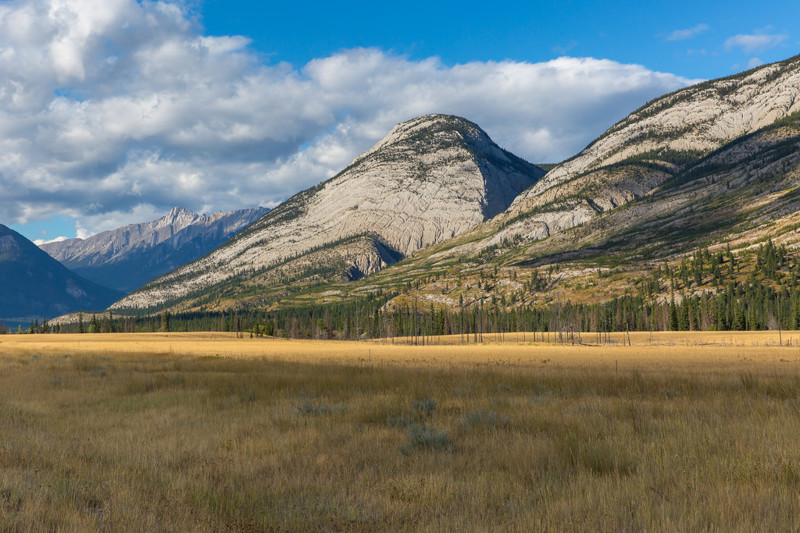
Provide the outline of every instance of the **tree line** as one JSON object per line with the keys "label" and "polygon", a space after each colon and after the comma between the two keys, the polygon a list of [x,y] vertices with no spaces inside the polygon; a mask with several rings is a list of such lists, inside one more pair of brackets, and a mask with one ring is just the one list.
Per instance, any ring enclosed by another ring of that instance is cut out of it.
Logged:
{"label": "tree line", "polygon": [[[413,297],[409,284],[404,305],[386,306],[399,292],[379,290],[358,299],[335,303],[292,307],[276,310],[240,309],[172,314],[165,311],[158,315],[139,317],[115,317],[110,313],[86,315],[80,312],[77,323],[52,326],[46,321],[31,323],[28,333],[75,332],[227,331],[242,335],[324,339],[356,339],[406,337],[423,344],[430,338],[442,335],[460,335],[463,342],[481,342],[483,334],[528,333],[532,336],[557,334],[560,338],[585,332],[654,331],[706,331],[784,329],[800,329],[800,282],[796,273],[798,267],[786,249],[768,240],[752,253],[735,256],[730,249],[711,253],[708,248],[698,250],[676,266],[660,265],[635,282],[635,294],[626,294],[607,301],[594,303],[557,301],[545,306],[528,305],[517,293],[466,305],[461,297],[456,310],[437,305],[421,296]],[[523,291],[530,293],[547,289],[552,272],[548,270],[546,278],[534,270],[528,280],[521,280]],[[750,274],[742,280],[745,263]]]}
{"label": "tree line", "polygon": [[28,332],[144,332],[167,331],[221,331],[254,336],[278,336],[290,338],[347,339],[409,337],[421,345],[429,338],[441,335],[462,335],[464,342],[482,342],[482,335],[526,332],[534,336],[545,334],[572,335],[583,332],[658,331],[707,331],[785,329],[800,329],[800,287],[785,285],[776,288],[769,280],[751,278],[742,282],[729,281],[722,290],[674,294],[668,299],[649,298],[641,294],[621,296],[601,303],[556,302],[545,307],[521,306],[509,309],[496,304],[478,305],[452,310],[419,300],[387,311],[385,305],[396,293],[369,296],[356,301],[325,305],[314,305],[276,310],[251,309],[175,314],[164,312],[157,316],[139,317],[115,317],[108,313],[81,316],[77,323],[55,326],[33,323]]}

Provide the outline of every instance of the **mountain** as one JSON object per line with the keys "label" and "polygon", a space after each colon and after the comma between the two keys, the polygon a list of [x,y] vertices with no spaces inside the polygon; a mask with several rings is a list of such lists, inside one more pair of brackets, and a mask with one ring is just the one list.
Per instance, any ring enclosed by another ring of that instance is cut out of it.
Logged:
{"label": "mountain", "polygon": [[[601,302],[625,295],[645,295],[663,302],[732,290],[750,295],[753,278],[775,288],[795,286],[800,274],[800,77],[800,56],[726,78],[707,82],[658,98],[619,122],[579,154],[549,171],[547,175],[519,196],[505,212],[449,240],[423,250],[408,259],[361,282],[327,285],[281,300],[283,308],[349,301],[367,294],[395,294],[385,309],[408,306],[458,309],[485,305],[516,309],[553,305],[557,302]],[[787,250],[778,272],[765,278],[761,248],[770,242]]]}
{"label": "mountain", "polygon": [[782,62],[764,66],[736,75],[703,83],[666,95],[645,105],[612,127],[577,155],[552,169],[547,176],[517,198],[509,209],[494,221],[497,232],[477,245],[479,249],[505,241],[534,241],[584,223],[600,214],[647,195],[685,173],[725,146],[800,111],[800,55]]}
{"label": "mountain", "polygon": [[236,303],[263,304],[291,291],[339,280],[352,280],[380,270],[420,250],[460,234],[506,210],[518,194],[535,183],[545,171],[498,147],[477,125],[462,118],[445,115],[428,115],[397,125],[390,133],[336,176],[287,200],[210,254],[152,282],[114,305],[114,309],[147,311],[169,306],[178,309],[227,307]]}
{"label": "mountain", "polygon": [[215,213],[211,215],[199,214],[175,206],[166,216],[151,222],[129,225],[115,230],[103,232],[86,239],[71,239],[39,245],[41,249],[73,271],[92,281],[127,293],[143,285],[150,280],[173,270],[208,253],[266,213],[268,209],[260,207],[249,209]]}
{"label": "mountain", "polygon": [[45,253],[29,240],[4,225],[0,225],[0,304],[0,319],[7,323],[18,322],[27,322],[34,319],[51,318],[72,311],[101,311],[123,295],[120,292],[97,285],[75,274]]}
{"label": "mountain", "polygon": [[[523,311],[530,321],[540,320],[533,310],[555,306],[556,311],[536,328],[557,328],[564,303],[611,306],[581,317],[593,327],[663,328],[680,305],[681,321],[705,328],[732,328],[736,308],[749,328],[800,326],[800,153],[800,56],[721,79],[708,81],[655,99],[619,122],[574,157],[552,168],[494,216],[483,211],[474,226],[416,244],[414,251],[402,251],[395,239],[409,223],[399,211],[378,203],[381,213],[370,213],[375,200],[364,201],[364,188],[343,179],[381,164],[398,170],[403,146],[414,146],[413,121],[398,128],[334,179],[292,199],[213,254],[224,251],[217,261],[168,275],[127,300],[127,310],[152,311],[167,302],[176,310],[260,307],[285,314],[295,308],[300,318],[318,316],[310,307],[334,306],[341,315],[366,310],[469,310],[470,314],[458,313],[460,322],[503,310]],[[352,193],[352,222],[366,218],[366,232],[336,233],[351,218],[320,217],[326,196],[339,185],[339,178]],[[381,212],[390,220],[401,220],[401,230],[378,235],[371,228],[382,228]],[[224,278],[214,277],[229,258],[238,267]],[[371,180],[366,188],[382,198],[394,199]],[[438,136],[425,133],[422,147],[436,146]],[[439,170],[444,174],[459,162],[444,159]],[[409,162],[427,159],[426,150],[419,150]],[[613,301],[624,297],[629,307],[625,312]],[[448,213],[465,211],[440,205],[436,210]],[[514,322],[515,316],[495,317],[499,320]],[[636,323],[622,321],[627,311]],[[266,255],[272,263],[258,263]]]}

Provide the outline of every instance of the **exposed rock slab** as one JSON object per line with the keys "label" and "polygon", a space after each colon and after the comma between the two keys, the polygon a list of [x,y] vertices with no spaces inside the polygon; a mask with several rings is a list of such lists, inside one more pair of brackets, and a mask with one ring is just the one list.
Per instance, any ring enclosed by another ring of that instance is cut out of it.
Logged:
{"label": "exposed rock slab", "polygon": [[[498,217],[498,223],[503,226],[504,237],[539,238],[552,232],[531,232],[529,228],[543,218],[538,213],[548,211],[561,220],[572,218],[577,225],[585,222],[584,200],[599,213],[614,208],[647,194],[663,184],[669,178],[735,139],[759,130],[800,110],[800,56],[782,62],[764,66],[742,74],[700,84],[662,97],[646,105],[615,125],[575,157],[554,168],[541,180],[518,197],[507,211]],[[488,239],[476,247],[481,248],[491,245],[496,239]]]}
{"label": "exposed rock slab", "polygon": [[178,303],[226,282],[234,277],[247,279],[316,251],[333,248],[360,236],[366,236],[386,249],[380,259],[350,256],[350,264],[342,265],[345,270],[367,274],[385,266],[387,257],[405,257],[422,248],[456,236],[506,209],[516,197],[544,174],[542,170],[501,149],[476,125],[462,118],[444,115],[427,115],[398,125],[381,141],[332,179],[292,197],[209,255],[157,280],[116,304],[114,308],[149,309]]}

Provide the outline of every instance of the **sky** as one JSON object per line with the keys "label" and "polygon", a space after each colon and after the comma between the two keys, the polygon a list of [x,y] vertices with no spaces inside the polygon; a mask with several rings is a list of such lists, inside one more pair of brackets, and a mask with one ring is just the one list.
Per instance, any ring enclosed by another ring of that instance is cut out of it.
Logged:
{"label": "sky", "polygon": [[154,220],[176,205],[200,212],[276,205],[295,193],[329,178],[388,133],[393,125],[425,113],[453,113],[477,122],[499,145],[534,163],[554,163],[570,157],[627,114],[653,98],[701,80],[723,76],[800,54],[800,2],[676,1],[667,3],[562,1],[556,2],[330,2],[261,2],[237,0],[0,0],[0,221],[35,241],[87,236],[127,224]]}

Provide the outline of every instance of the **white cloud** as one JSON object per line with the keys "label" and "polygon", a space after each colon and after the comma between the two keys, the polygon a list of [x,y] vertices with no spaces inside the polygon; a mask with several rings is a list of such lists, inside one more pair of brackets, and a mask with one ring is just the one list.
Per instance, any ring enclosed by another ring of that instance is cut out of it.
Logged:
{"label": "white cloud", "polygon": [[736,47],[742,48],[744,52],[749,53],[766,50],[777,46],[789,37],[785,34],[772,34],[760,32],[752,34],[739,34],[728,38],[725,42],[726,49],[730,49]]}
{"label": "white cloud", "polygon": [[43,244],[47,244],[51,243],[60,242],[67,240],[68,238],[64,236],[60,236],[53,239],[45,240],[47,239],[36,239],[32,242],[38,246],[39,246]]}
{"label": "white cloud", "polygon": [[685,29],[676,30],[669,34],[666,38],[667,41],[677,41],[690,39],[701,33],[706,32],[709,28],[708,24],[702,23],[693,27]]}
{"label": "white cloud", "polygon": [[565,57],[543,63],[477,62],[448,66],[436,58],[413,60],[376,49],[351,49],[313,60],[298,70],[287,64],[266,65],[249,49],[246,37],[205,37],[175,3],[127,0],[33,0],[0,4],[0,221],[21,224],[56,214],[74,217],[80,235],[159,217],[174,205],[204,211],[274,204],[334,174],[387,133],[394,124],[421,114],[436,112],[462,115],[480,124],[500,145],[534,162],[554,162],[569,157],[626,114],[649,99],[688,84],[689,80],[637,66],[596,59]]}

